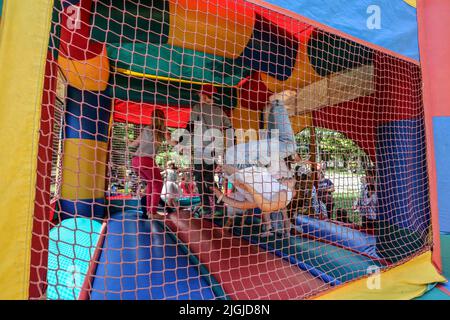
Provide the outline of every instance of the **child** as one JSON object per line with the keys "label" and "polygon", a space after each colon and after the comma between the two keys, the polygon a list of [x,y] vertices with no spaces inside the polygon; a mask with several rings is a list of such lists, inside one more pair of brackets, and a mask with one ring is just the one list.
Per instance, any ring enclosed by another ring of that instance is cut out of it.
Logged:
{"label": "child", "polygon": [[143,127],[142,131],[138,138],[129,145],[129,147],[138,147],[132,159],[132,166],[141,179],[147,183],[146,193],[147,197],[146,203],[147,211],[150,215],[157,213],[158,206],[163,185],[161,174],[159,167],[156,165],[155,158],[162,143],[166,141],[171,144],[175,144],[175,141],[171,141],[170,134],[167,129],[165,122],[165,116],[163,110],[155,109],[152,114],[152,125]]}
{"label": "child", "polygon": [[167,169],[161,173],[165,178],[165,182],[162,190],[162,194],[161,198],[166,201],[165,212],[170,213],[176,211],[177,203],[180,193],[177,182],[177,169],[173,161],[169,161],[167,164]]}

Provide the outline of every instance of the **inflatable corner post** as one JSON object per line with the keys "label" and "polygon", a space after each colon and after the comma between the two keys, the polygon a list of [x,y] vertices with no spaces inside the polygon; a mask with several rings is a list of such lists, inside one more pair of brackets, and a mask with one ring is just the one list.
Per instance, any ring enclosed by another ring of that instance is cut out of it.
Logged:
{"label": "inflatable corner post", "polygon": [[[433,284],[446,281],[440,240],[450,232],[449,157],[450,110],[442,101],[449,101],[448,65],[450,28],[450,3],[445,0],[327,0],[319,1],[241,0],[166,0],[144,1],[118,0],[0,0],[0,147],[2,154],[0,201],[7,211],[0,223],[0,299],[144,299],[411,299],[423,295]],[[272,200],[284,188],[274,176],[286,173],[265,170],[261,150],[275,153],[273,142],[285,149],[281,160],[295,151],[306,161],[297,162],[292,197],[279,211],[258,215],[259,208],[240,216],[237,212],[239,198],[252,202],[258,207],[269,183]],[[191,162],[189,146],[199,138],[202,154],[216,155],[252,179],[244,179],[260,196],[233,185],[233,177],[215,172],[217,165]],[[155,110],[163,111],[165,127],[184,136],[175,151],[164,142],[162,121],[152,118]],[[221,210],[209,188],[216,180],[223,191],[228,220],[207,213]],[[288,90],[296,91],[295,104],[270,106],[270,96]],[[159,177],[170,159],[183,170],[176,182],[166,170],[166,181]],[[214,89],[210,96],[216,109],[206,106],[198,93],[207,86]],[[230,149],[239,160],[255,156],[258,161],[239,166],[230,160]],[[222,147],[219,122],[230,128],[226,148]],[[146,206],[159,200],[158,215],[152,216]],[[257,186],[260,171],[273,175]],[[204,124],[200,129],[194,125],[196,119]]]}

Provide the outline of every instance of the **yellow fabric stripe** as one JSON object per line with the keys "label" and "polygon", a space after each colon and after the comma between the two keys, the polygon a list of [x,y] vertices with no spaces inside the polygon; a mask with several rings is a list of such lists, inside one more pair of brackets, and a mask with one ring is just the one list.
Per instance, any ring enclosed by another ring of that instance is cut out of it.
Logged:
{"label": "yellow fabric stripe", "polygon": [[67,200],[104,198],[105,186],[106,163],[108,143],[85,139],[66,139],[64,142],[64,155],[62,167],[62,175],[61,198]]}
{"label": "yellow fabric stripe", "polygon": [[110,66],[107,54],[106,47],[104,47],[102,53],[97,56],[87,60],[80,61],[72,60],[61,55],[58,58],[58,63],[67,80],[70,85],[80,90],[99,91],[103,91],[107,89],[110,71],[109,73]]}
{"label": "yellow fabric stripe", "polygon": [[133,71],[121,68],[112,67],[114,71],[127,75],[138,77],[140,77],[157,80],[176,82],[183,83],[201,85],[206,85],[206,84],[215,86],[216,87],[232,87],[234,86],[229,86],[218,84],[210,83],[195,81],[187,80],[183,79],[173,78],[161,76],[151,75]]}
{"label": "yellow fabric stripe", "polygon": [[0,29],[0,146],[1,153],[0,180],[0,203],[7,214],[2,215],[0,223],[0,299],[28,299],[32,227],[35,193],[38,134],[42,99],[45,64],[47,52],[53,0],[7,0],[4,4],[2,21]]}
{"label": "yellow fabric stripe", "polygon": [[438,282],[444,282],[445,278],[439,274],[432,263],[431,256],[431,251],[427,251],[426,253],[422,254],[403,264],[390,270],[380,273],[377,278],[375,275],[365,279],[357,280],[318,297],[317,300],[401,300],[412,299],[420,296],[426,292],[427,285]]}

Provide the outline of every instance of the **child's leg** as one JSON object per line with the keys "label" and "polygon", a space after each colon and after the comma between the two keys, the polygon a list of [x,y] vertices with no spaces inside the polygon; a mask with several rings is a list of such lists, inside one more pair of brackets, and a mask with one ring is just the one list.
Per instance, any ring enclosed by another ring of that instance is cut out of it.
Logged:
{"label": "child's leg", "polygon": [[272,130],[278,130],[278,137],[280,142],[288,145],[293,144],[295,145],[295,138],[294,134],[288,114],[282,102],[275,100],[272,104],[269,115],[268,121],[269,139],[271,136]]}
{"label": "child's leg", "polygon": [[[279,159],[283,159],[296,153],[296,143],[294,133],[290,121],[289,116],[282,102],[276,100],[271,105],[268,119],[267,134],[264,135],[265,131],[260,131],[259,140],[253,140],[246,143],[238,144],[230,148],[227,148],[225,155],[225,164],[233,166],[240,170],[253,165],[257,165],[262,161],[264,165],[270,164],[270,156],[269,151],[273,147],[271,138],[277,139]],[[277,130],[277,136],[274,130]]]}

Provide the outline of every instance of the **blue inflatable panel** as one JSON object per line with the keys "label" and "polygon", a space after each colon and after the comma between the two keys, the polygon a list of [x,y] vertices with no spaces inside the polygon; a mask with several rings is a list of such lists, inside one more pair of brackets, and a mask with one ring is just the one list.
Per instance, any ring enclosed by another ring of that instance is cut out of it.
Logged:
{"label": "blue inflatable panel", "polygon": [[47,279],[48,283],[47,294],[47,298],[51,300],[74,300],[78,299],[81,289],[83,283],[88,270],[91,259],[95,251],[102,225],[98,222],[82,217],[63,220],[59,225],[51,229],[49,233],[49,245],[48,264]]}
{"label": "blue inflatable panel", "polygon": [[[261,237],[261,222],[259,218],[253,217],[247,217],[241,227],[240,221],[233,229],[233,233],[242,237],[253,244],[257,245],[266,250],[279,256],[293,264],[319,278],[330,285],[338,285],[367,275],[368,268],[373,266],[382,267],[382,265],[377,261],[346,249],[304,237],[291,235],[288,237],[284,237],[277,235],[272,235],[269,237]],[[223,224],[223,219],[215,219],[214,222],[219,225]]]}
{"label": "blue inflatable panel", "polygon": [[330,0],[310,1],[288,0],[266,0],[266,2],[273,4],[286,9],[355,37],[411,58],[415,60],[419,60],[418,30],[416,9],[408,4],[405,0],[375,0]]}
{"label": "blue inflatable panel", "polygon": [[353,250],[362,253],[364,253],[375,258],[380,258],[376,251],[376,237],[348,227],[343,226],[327,221],[320,220],[306,216],[298,215],[296,219],[296,230],[304,234],[307,234],[324,240]]}
{"label": "blue inflatable panel", "polygon": [[200,266],[193,264],[187,256],[163,227],[155,221],[140,219],[140,211],[128,211],[123,213],[113,214],[107,225],[107,231],[102,252],[94,278],[91,294],[91,300],[119,299],[126,300],[174,299],[181,300],[205,300],[216,299],[210,284],[200,273]]}

